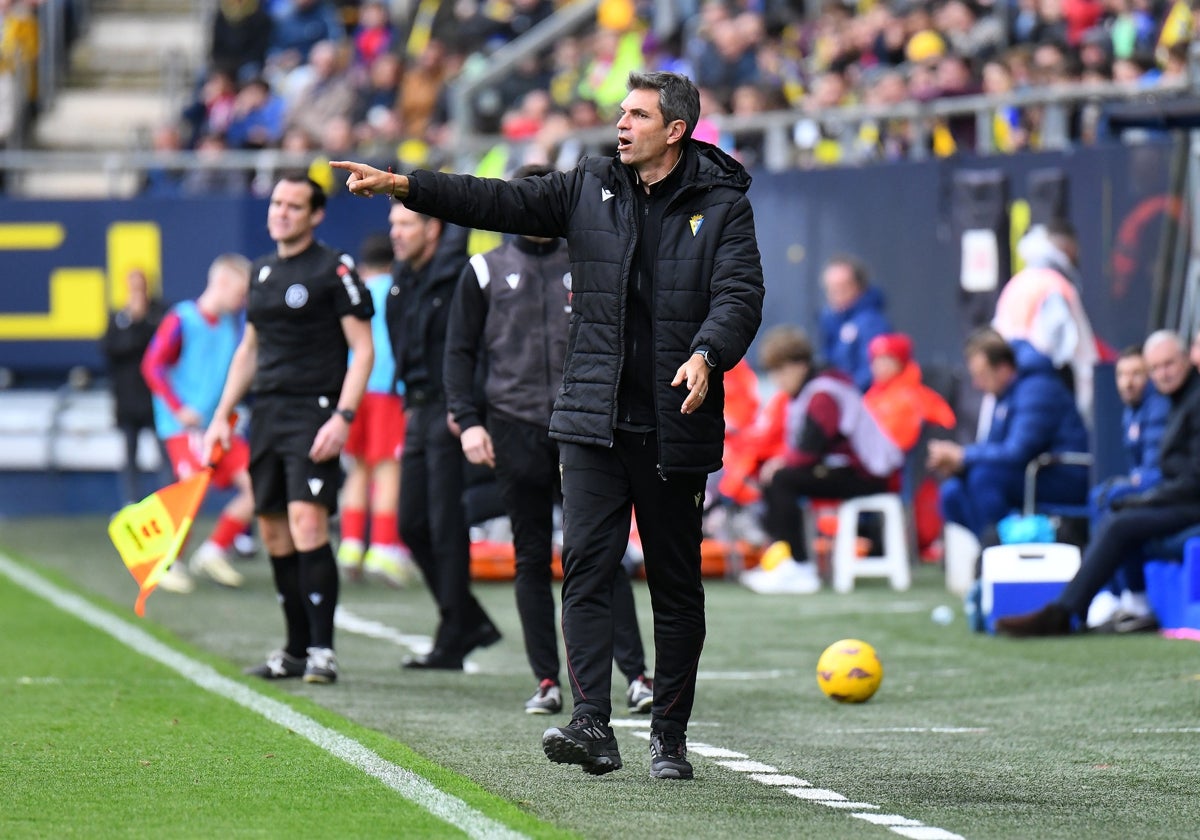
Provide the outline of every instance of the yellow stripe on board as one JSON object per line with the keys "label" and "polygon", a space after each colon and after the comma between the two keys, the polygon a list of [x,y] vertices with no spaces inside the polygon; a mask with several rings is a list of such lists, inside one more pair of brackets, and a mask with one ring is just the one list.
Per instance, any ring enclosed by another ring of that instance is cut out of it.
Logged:
{"label": "yellow stripe on board", "polygon": [[162,261],[161,232],[156,222],[118,222],[110,225],[107,231],[107,275],[109,279],[109,305],[114,311],[125,307],[127,296],[126,276],[131,269],[141,269],[147,277],[151,297],[161,296]]}
{"label": "yellow stripe on board", "polygon": [[105,280],[103,272],[96,268],[61,268],[54,271],[50,278],[50,309],[48,313],[28,314],[0,314],[0,340],[56,339],[61,340],[96,339],[103,335],[107,324],[107,310],[105,304]]}
{"label": "yellow stripe on board", "polygon": [[46,223],[0,223],[0,250],[51,250],[59,247],[65,239],[64,227],[58,223],[48,222]]}

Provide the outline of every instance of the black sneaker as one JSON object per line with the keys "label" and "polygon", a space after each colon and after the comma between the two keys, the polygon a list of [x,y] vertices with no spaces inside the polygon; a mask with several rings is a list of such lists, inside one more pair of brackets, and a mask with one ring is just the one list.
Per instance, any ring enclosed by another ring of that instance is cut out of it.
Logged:
{"label": "black sneaker", "polygon": [[283,650],[276,650],[269,654],[265,662],[257,666],[245,669],[243,673],[269,680],[293,678],[298,678],[304,676],[307,664],[306,660],[292,656]]}
{"label": "black sneaker", "polygon": [[584,772],[593,775],[601,775],[622,768],[622,763],[613,729],[590,714],[576,714],[567,726],[547,729],[542,740],[544,752],[552,762],[581,765]]}
{"label": "black sneaker", "polygon": [[651,757],[650,774],[651,778],[688,780],[693,779],[693,767],[687,759],[686,735],[667,731],[652,730],[650,741],[650,753]]}

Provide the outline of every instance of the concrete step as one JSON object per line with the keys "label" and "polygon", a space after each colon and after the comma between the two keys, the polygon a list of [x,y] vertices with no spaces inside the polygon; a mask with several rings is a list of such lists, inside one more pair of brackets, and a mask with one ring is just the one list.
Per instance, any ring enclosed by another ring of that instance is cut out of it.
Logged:
{"label": "concrete step", "polygon": [[179,116],[161,93],[148,91],[68,90],[59,91],[51,108],[39,117],[34,132],[35,146],[42,149],[79,150],[129,149],[135,147],[138,139],[164,121]]}
{"label": "concrete step", "polygon": [[190,74],[203,63],[206,46],[204,34],[192,16],[145,16],[112,13],[94,17],[86,32],[72,50],[71,61],[72,73],[116,74],[127,73],[138,75],[157,73],[164,74],[174,68]]}
{"label": "concrete step", "polygon": [[[197,0],[92,0],[90,7],[92,15],[102,15],[113,12],[147,15],[153,15],[167,13],[181,15],[195,15],[199,17]],[[205,6],[211,5],[205,2]]]}

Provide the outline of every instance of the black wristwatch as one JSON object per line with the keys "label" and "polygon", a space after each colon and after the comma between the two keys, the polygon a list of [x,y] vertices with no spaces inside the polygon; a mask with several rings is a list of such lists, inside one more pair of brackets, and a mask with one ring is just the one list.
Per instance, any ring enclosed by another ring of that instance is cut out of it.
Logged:
{"label": "black wristwatch", "polygon": [[347,425],[352,424],[355,418],[356,414],[355,410],[348,408],[339,408],[335,410],[334,414],[341,416],[345,421]]}
{"label": "black wristwatch", "polygon": [[694,355],[700,355],[710,369],[715,369],[718,364],[716,353],[706,346],[700,346],[694,351]]}

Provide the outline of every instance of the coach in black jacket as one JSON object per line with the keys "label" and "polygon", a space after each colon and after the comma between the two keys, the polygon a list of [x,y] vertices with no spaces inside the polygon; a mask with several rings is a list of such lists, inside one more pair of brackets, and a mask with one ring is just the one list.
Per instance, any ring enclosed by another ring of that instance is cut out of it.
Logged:
{"label": "coach in black jacket", "polygon": [[458,278],[466,264],[466,231],[395,204],[389,214],[390,234],[397,260],[393,272],[394,282],[386,303],[386,318],[396,366],[396,378],[405,384],[406,427],[401,462],[399,526],[403,540],[409,548],[439,609],[439,623],[430,653],[405,659],[404,667],[414,669],[462,670],[464,657],[475,648],[496,643],[501,635],[470,590],[470,543],[463,501],[465,461],[459,443],[446,425],[447,409],[442,383],[448,314]]}
{"label": "coach in black jacket", "polygon": [[1094,596],[1122,564],[1138,556],[1143,546],[1152,539],[1171,535],[1200,522],[1200,376],[1189,362],[1185,343],[1178,334],[1163,329],[1147,338],[1142,352],[1155,387],[1170,399],[1171,407],[1161,443],[1159,456],[1162,480],[1149,490],[1117,499],[1088,544],[1079,570],[1056,601],[1033,613],[997,619],[997,631],[1015,637],[1065,635],[1071,632],[1073,619],[1083,619]]}
{"label": "coach in black jacket", "polygon": [[[636,507],[655,613],[656,666],[651,741],[651,777],[691,779],[684,735],[694,699],[696,672],[705,632],[700,564],[701,521],[705,476],[720,467],[723,442],[723,371],[733,367],[749,347],[762,318],[763,280],[745,169],[714,146],[690,139],[699,115],[699,93],[687,78],[673,73],[633,73],[618,125],[615,159],[585,159],[571,172],[507,181],[421,171],[399,177],[351,161],[333,164],[352,173],[346,186],[357,195],[390,194],[412,208],[466,226],[567,239],[572,261],[572,314],[563,384],[555,404],[550,433],[560,442],[565,517],[563,628],[575,706],[571,723],[546,731],[542,746],[552,761],[580,764],[587,773],[603,774],[622,764],[611,727],[611,589],[628,535],[631,509]],[[680,406],[680,385],[688,391]]]}

